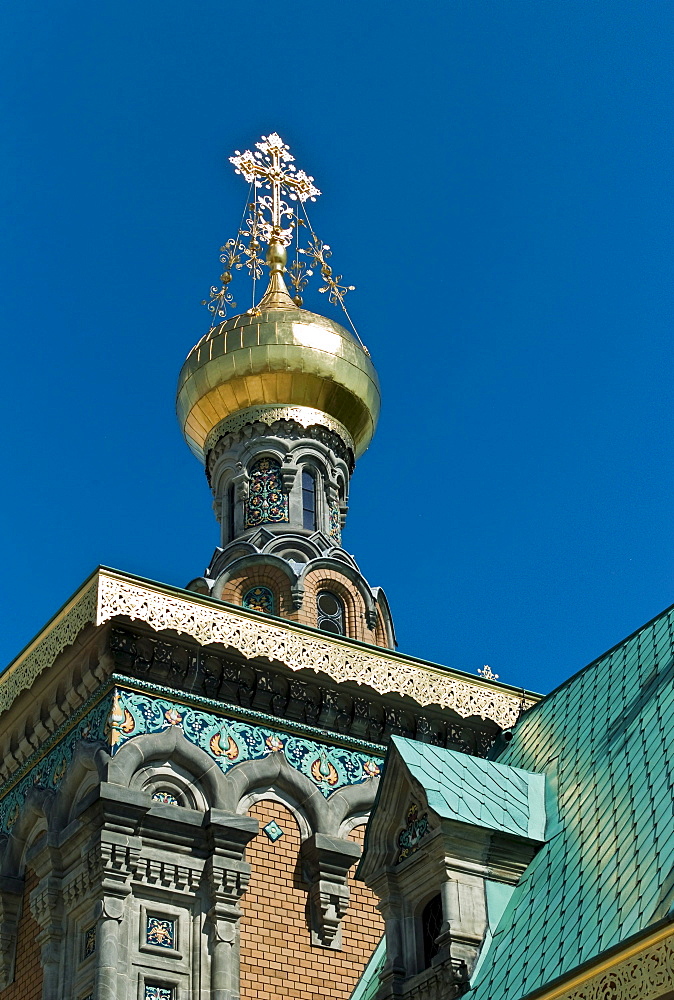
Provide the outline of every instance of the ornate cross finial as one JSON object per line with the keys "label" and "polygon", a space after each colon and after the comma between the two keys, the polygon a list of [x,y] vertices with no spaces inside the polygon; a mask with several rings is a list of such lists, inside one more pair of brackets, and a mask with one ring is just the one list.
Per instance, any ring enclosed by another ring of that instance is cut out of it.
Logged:
{"label": "ornate cross finial", "polygon": [[[314,178],[294,166],[294,157],[290,154],[289,149],[277,133],[273,133],[256,143],[257,152],[246,151],[242,154],[238,151],[230,159],[237,173],[241,173],[249,183],[261,184],[271,192],[271,201],[266,198],[262,208],[268,208],[271,214],[271,239],[275,236],[280,239],[282,234],[282,217],[294,214],[281,199],[283,194],[293,201],[299,200],[303,203],[308,200],[315,201],[320,192],[313,183]],[[293,230],[285,230],[281,240],[286,246],[290,241]],[[283,167],[288,164],[287,170]]]}
{"label": "ornate cross finial", "polygon": [[[355,287],[343,284],[341,275],[334,274],[327,260],[331,255],[331,248],[315,235],[306,211],[306,202],[315,201],[320,192],[314,183],[314,178],[296,167],[288,146],[277,133],[272,133],[255,144],[255,151],[238,152],[229,158],[237,173],[241,174],[254,190],[254,197],[249,203],[236,238],[228,241],[221,249],[220,261],[224,265],[220,286],[211,286],[211,300],[203,302],[214,316],[224,319],[228,306],[236,306],[229,289],[233,271],[247,267],[253,282],[253,311],[303,306],[301,294],[314,271],[308,265],[319,271],[323,282],[319,292],[327,293],[331,303],[342,307],[357,335],[344,304],[344,296]],[[255,306],[255,282],[262,277],[265,261],[270,271],[269,287],[259,304]],[[306,247],[299,246],[300,226],[307,226],[308,238]],[[287,269],[287,248],[295,241],[295,258]],[[295,296],[292,300],[284,280],[285,274],[294,288]],[[267,247],[266,254],[261,251],[265,243]]]}

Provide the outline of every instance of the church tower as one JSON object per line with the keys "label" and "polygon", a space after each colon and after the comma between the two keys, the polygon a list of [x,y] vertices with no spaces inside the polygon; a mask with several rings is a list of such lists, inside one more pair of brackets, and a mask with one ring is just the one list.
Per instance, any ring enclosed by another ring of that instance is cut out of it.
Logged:
{"label": "church tower", "polygon": [[[356,332],[302,308],[301,293],[315,270],[327,297],[339,307],[349,289],[327,263],[331,251],[312,230],[305,205],[320,193],[275,133],[232,161],[250,185],[244,224],[220,252],[225,269],[209,303],[215,321],[181,368],[177,413],[188,444],[205,466],[221,531],[220,543],[205,573],[185,589],[99,566],[0,676],[0,1000],[316,1000],[317,995],[349,1000],[382,937],[384,926],[374,893],[354,875],[388,744],[395,735],[480,758],[486,755],[501,730],[509,728],[535,697],[486,675],[475,677],[397,652],[384,591],[370,587],[341,543],[352,472],[375,432],[380,402],[376,371]],[[253,281],[252,306],[229,319],[231,275],[245,267]],[[255,292],[267,266],[269,285],[259,302]]]}
{"label": "church tower", "polygon": [[[301,291],[312,273],[307,260],[319,268],[332,304],[342,304],[347,290],[325,261],[331,250],[314,235],[305,206],[320,193],[309,176],[296,169],[288,148],[276,133],[259,141],[256,151],[232,156],[232,162],[252,188],[247,224],[221,251],[225,267],[220,290],[214,287],[211,310],[219,321],[191,351],[179,375],[177,414],[188,445],[205,466],[220,527],[220,543],[204,575],[189,583],[189,590],[380,646],[394,647],[394,634],[386,597],[380,588],[371,588],[340,541],[347,514],[349,483],[356,461],[371,443],[380,410],[380,386],[370,356],[358,338],[338,323],[302,308]],[[241,315],[224,318],[233,270],[247,266],[254,283],[263,275],[262,248],[270,283],[260,302]],[[284,277],[295,286],[295,299],[291,298]]]}

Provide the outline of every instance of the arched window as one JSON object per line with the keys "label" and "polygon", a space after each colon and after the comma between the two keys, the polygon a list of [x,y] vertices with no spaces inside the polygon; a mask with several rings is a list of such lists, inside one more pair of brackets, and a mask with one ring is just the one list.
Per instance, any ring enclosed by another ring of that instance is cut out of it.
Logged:
{"label": "arched window", "polygon": [[232,541],[235,536],[235,487],[232,482],[227,489],[227,515],[228,537],[228,541]]}
{"label": "arched window", "polygon": [[288,496],[282,491],[281,464],[273,458],[261,458],[254,463],[250,471],[249,492],[246,523],[248,527],[254,527],[260,524],[288,521]]}
{"label": "arched window", "polygon": [[272,592],[268,587],[260,586],[249,589],[243,596],[242,607],[271,614],[275,614],[274,600],[274,596]]}
{"label": "arched window", "polygon": [[424,968],[430,967],[433,958],[438,952],[437,938],[440,932],[443,921],[442,896],[438,894],[428,901],[421,913],[421,931],[423,951]]}
{"label": "arched window", "polygon": [[303,528],[310,530],[316,530],[316,482],[314,474],[305,467],[302,472],[302,495],[303,517]]}
{"label": "arched window", "polygon": [[317,599],[318,623],[318,628],[324,631],[344,635],[344,607],[340,598],[330,591],[324,590],[319,592]]}

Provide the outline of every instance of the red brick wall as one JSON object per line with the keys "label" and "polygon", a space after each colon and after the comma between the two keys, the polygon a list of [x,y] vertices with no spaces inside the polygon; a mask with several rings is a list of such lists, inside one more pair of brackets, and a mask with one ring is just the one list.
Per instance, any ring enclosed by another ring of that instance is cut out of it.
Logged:
{"label": "red brick wall", "polygon": [[35,940],[39,930],[30,910],[29,894],[37,886],[37,879],[33,871],[27,868],[21,914],[18,925],[14,981],[5,989],[0,991],[0,1000],[41,1000],[43,979],[40,961],[40,949]]}
{"label": "red brick wall", "polygon": [[[296,819],[285,806],[273,801],[263,801],[256,804],[249,813],[260,821],[260,832],[247,848],[246,857],[252,867],[250,885],[242,900],[241,943],[241,1000],[324,1000],[347,1000],[383,933],[383,922],[375,906],[375,897],[365,885],[350,877],[350,905],[342,925],[342,951],[312,947],[306,917],[307,887],[301,880],[299,861],[300,834]],[[273,844],[262,829],[273,818],[284,831],[284,835]],[[361,843],[365,827],[358,827],[350,838]]]}

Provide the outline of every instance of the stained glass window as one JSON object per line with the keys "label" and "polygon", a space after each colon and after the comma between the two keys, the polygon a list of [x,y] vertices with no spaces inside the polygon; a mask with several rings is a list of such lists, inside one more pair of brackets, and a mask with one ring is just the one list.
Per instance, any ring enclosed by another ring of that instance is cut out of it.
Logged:
{"label": "stained glass window", "polygon": [[333,593],[329,591],[320,591],[317,600],[318,622],[318,628],[324,631],[344,635],[344,608],[341,600]]}
{"label": "stained glass window", "polygon": [[262,586],[258,586],[247,591],[243,598],[243,607],[253,610],[265,612],[271,614],[275,614],[274,605],[274,595],[270,589]]}
{"label": "stained glass window", "polygon": [[316,530],[316,483],[315,478],[311,471],[303,468],[302,475],[302,492],[303,514],[303,528],[311,530]]}

